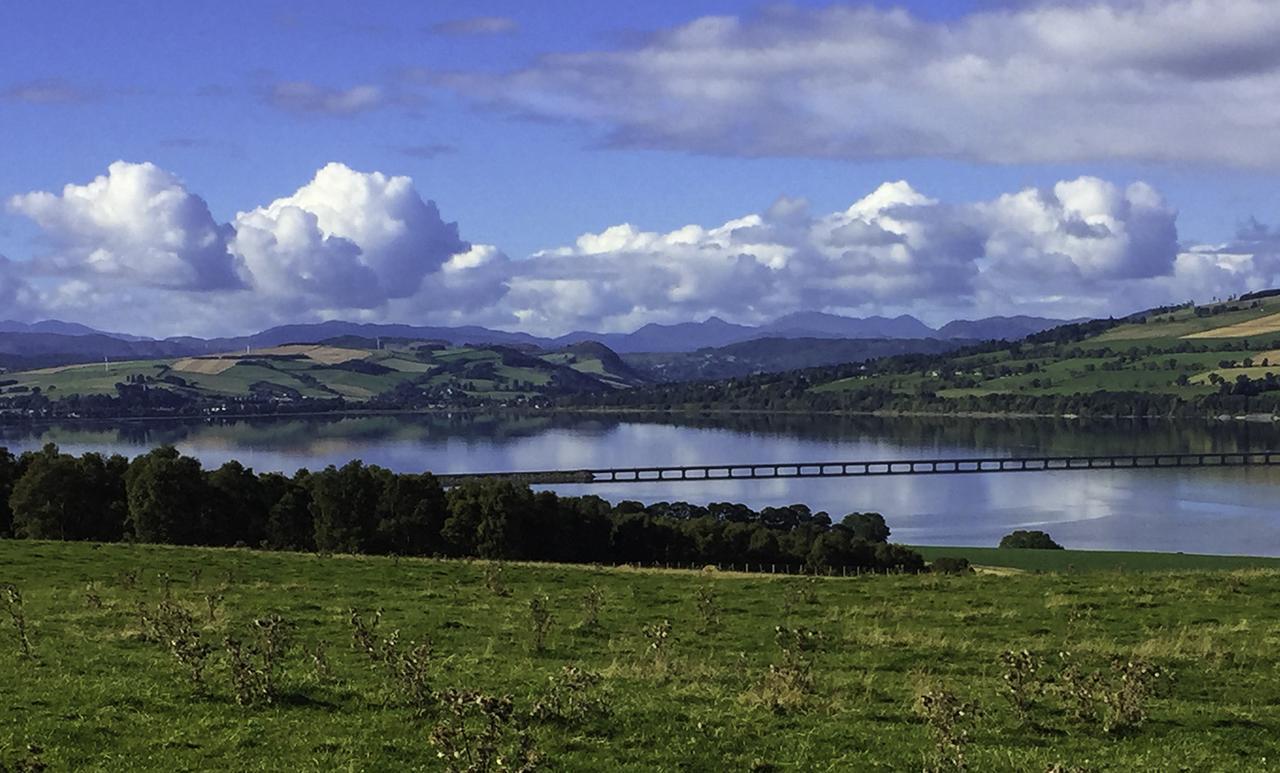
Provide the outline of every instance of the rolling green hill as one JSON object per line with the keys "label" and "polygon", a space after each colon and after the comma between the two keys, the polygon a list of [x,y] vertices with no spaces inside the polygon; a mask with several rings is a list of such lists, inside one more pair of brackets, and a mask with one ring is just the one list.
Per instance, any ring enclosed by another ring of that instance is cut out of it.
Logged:
{"label": "rolling green hill", "polygon": [[761,338],[714,348],[706,348],[691,352],[671,352],[628,354],[623,359],[656,382],[677,382],[727,378],[854,362],[906,353],[945,353],[975,342],[956,339],[916,338],[855,339],[851,338],[772,338]]}
{"label": "rolling green hill", "polygon": [[1122,318],[1068,324],[1010,343],[996,342],[967,347],[949,354],[908,354],[859,363],[685,385],[665,385],[598,397],[597,404],[662,408],[956,412],[1013,412],[1055,414],[1137,415],[1269,413],[1280,406],[1280,296],[1206,305],[1160,308]]}
{"label": "rolling green hill", "polygon": [[615,390],[643,383],[644,379],[601,344],[580,344],[552,353],[527,352],[503,346],[452,346],[441,343],[404,340],[372,340],[349,336],[317,344],[294,344],[220,355],[73,365],[0,374],[0,398],[12,399],[40,395],[51,400],[92,397],[113,397],[135,391],[161,392],[180,398],[209,401],[254,399],[281,403],[340,399],[355,403],[386,402],[400,403],[521,402],[565,394]]}

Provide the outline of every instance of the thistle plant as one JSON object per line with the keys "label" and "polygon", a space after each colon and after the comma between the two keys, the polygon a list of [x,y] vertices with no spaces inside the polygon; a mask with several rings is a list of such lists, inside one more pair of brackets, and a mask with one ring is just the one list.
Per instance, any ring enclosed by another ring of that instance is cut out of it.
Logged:
{"label": "thistle plant", "polygon": [[544,696],[535,703],[531,715],[534,719],[562,724],[577,724],[595,717],[604,717],[609,715],[609,706],[592,692],[603,681],[599,674],[574,666],[564,666],[561,672],[548,678],[548,689]]}
{"label": "thistle plant", "polygon": [[382,619],[381,609],[376,613],[372,625],[366,624],[358,611],[352,608],[349,613],[349,620],[353,630],[353,646],[366,654],[372,664],[383,669],[388,680],[420,717],[435,707],[438,697],[430,684],[430,669],[432,657],[432,650],[429,642],[407,642],[401,644],[398,631],[393,631],[387,638],[379,638],[375,632]]}
{"label": "thistle plant", "polygon": [[1112,681],[1110,688],[1101,694],[1102,709],[1102,730],[1107,733],[1119,733],[1135,729],[1143,724],[1147,717],[1147,702],[1161,682],[1170,678],[1170,674],[1157,666],[1142,660],[1116,658],[1111,663]]}
{"label": "thistle plant", "polygon": [[504,582],[504,566],[500,563],[489,563],[484,568],[485,587],[496,596],[501,597],[506,597],[510,596],[511,592]]}
{"label": "thistle plant", "polygon": [[1042,690],[1042,683],[1036,678],[1043,664],[1039,657],[1024,649],[1020,651],[1006,651],[1001,654],[1000,659],[1004,669],[1002,676],[1003,684],[1002,692],[1012,705],[1021,720],[1026,721],[1036,698]]}
{"label": "thistle plant", "polygon": [[708,585],[700,587],[695,590],[695,601],[701,621],[701,632],[705,633],[718,627],[720,622],[720,611],[714,587]]}
{"label": "thistle plant", "polygon": [[10,763],[4,759],[0,757],[0,771],[14,771],[14,773],[42,773],[48,770],[49,766],[43,760],[44,749],[36,743],[27,743],[24,756],[15,760]]}
{"label": "thistle plant", "polygon": [[273,704],[278,696],[278,676],[289,647],[291,626],[277,614],[253,620],[254,637],[252,642],[247,644],[233,637],[226,637],[223,643],[230,663],[233,684],[238,702],[243,706],[258,703]]}
{"label": "thistle plant", "polygon": [[1147,720],[1149,699],[1155,695],[1160,685],[1172,679],[1172,672],[1138,658],[1114,658],[1108,671],[1084,671],[1067,651],[1059,654],[1063,665],[1058,678],[1058,689],[1072,717],[1078,721],[1097,723],[1106,734],[1117,734],[1135,730]]}
{"label": "thistle plant", "polygon": [[540,653],[545,651],[547,640],[554,622],[554,617],[550,610],[549,598],[545,595],[535,595],[529,600],[530,620],[530,627],[534,651]]}
{"label": "thistle plant", "polygon": [[665,619],[658,623],[647,625],[642,629],[642,634],[647,641],[646,651],[655,670],[664,674],[670,665],[670,647],[673,642],[672,635],[672,626],[669,620]]}
{"label": "thistle plant", "polygon": [[491,696],[472,691],[448,690],[440,698],[445,710],[444,718],[431,730],[430,740],[446,770],[452,773],[489,773],[493,771],[509,771],[513,773],[526,773],[536,770],[541,760],[529,734],[520,721],[509,696]]}
{"label": "thistle plant", "polygon": [[429,642],[409,642],[403,647],[398,646],[398,641],[393,639],[396,643],[390,647],[387,662],[391,678],[402,699],[420,716],[427,714],[438,702],[438,697],[431,685],[432,648]]}
{"label": "thistle plant", "polygon": [[1056,685],[1058,692],[1066,706],[1069,715],[1076,721],[1090,721],[1095,719],[1097,714],[1096,700],[1102,688],[1101,676],[1097,673],[1083,671],[1070,652],[1064,651],[1058,655],[1061,666]]}
{"label": "thistle plant", "polygon": [[601,588],[594,584],[589,586],[583,597],[583,606],[584,616],[581,627],[593,629],[599,627],[599,618],[604,604],[604,594]]}
{"label": "thistle plant", "polygon": [[331,676],[331,672],[327,656],[328,643],[324,639],[316,642],[307,650],[315,675],[321,681],[327,681]]}
{"label": "thistle plant", "polygon": [[817,590],[817,579],[810,577],[802,580],[788,581],[783,596],[783,613],[788,616],[792,614],[797,606],[803,604],[810,605],[818,603]]}
{"label": "thistle plant", "polygon": [[365,623],[363,616],[354,608],[349,611],[349,622],[353,630],[353,648],[364,653],[373,661],[377,662],[383,659],[382,649],[375,632],[382,619],[382,609],[377,610],[374,615],[372,624]]}
{"label": "thistle plant", "polygon": [[926,769],[936,771],[963,771],[968,769],[966,751],[970,741],[970,732],[978,713],[977,703],[965,701],[946,689],[936,688],[927,690],[918,694],[915,705],[915,711],[929,727],[934,743],[934,749]]}
{"label": "thistle plant", "polygon": [[19,655],[24,658],[33,658],[33,649],[28,630],[28,626],[25,614],[25,606],[23,597],[19,589],[13,584],[0,585],[0,598],[15,630],[18,642]]}
{"label": "thistle plant", "polygon": [[804,707],[815,690],[811,653],[818,650],[824,638],[820,632],[805,628],[790,629],[784,626],[775,626],[775,640],[780,652],[777,662],[770,665],[751,697],[774,713],[781,714]]}
{"label": "thistle plant", "polygon": [[217,608],[220,606],[223,600],[223,595],[218,592],[211,592],[204,595],[206,605],[208,622],[213,623],[216,619]]}
{"label": "thistle plant", "polygon": [[155,613],[148,613],[145,606],[140,604],[139,609],[145,637],[164,645],[186,673],[195,693],[203,693],[206,689],[204,674],[213,647],[202,640],[201,633],[196,626],[194,616],[184,608],[168,600],[163,600],[156,605]]}

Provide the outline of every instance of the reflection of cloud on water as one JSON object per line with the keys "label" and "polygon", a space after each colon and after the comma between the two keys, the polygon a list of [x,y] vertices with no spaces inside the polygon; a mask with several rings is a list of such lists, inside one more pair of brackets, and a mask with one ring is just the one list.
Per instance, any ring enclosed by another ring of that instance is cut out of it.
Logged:
{"label": "reflection of cloud on water", "polygon": [[[71,453],[90,451],[136,455],[162,443],[172,443],[212,468],[233,457],[260,471],[314,469],[358,459],[402,472],[468,472],[589,468],[619,466],[780,463],[986,456],[1017,445],[1112,450],[1133,445],[1132,432],[1101,434],[1071,424],[1036,425],[1037,432],[995,421],[973,426],[968,446],[957,435],[912,433],[908,424],[883,423],[873,435],[851,422],[848,431],[809,436],[598,419],[501,419],[478,416],[384,416],[377,417],[259,420],[209,423],[133,422],[71,426],[0,427],[0,444],[21,452],[54,441]],[[1068,547],[1280,554],[1280,468],[1200,469],[1189,470],[1097,471],[608,484],[553,487],[564,494],[596,494],[611,500],[741,501],[755,508],[803,503],[838,518],[851,511],[882,511],[896,540],[921,544],[992,545],[1014,528],[1043,528]],[[1179,446],[1202,446],[1204,429],[1186,423],[1175,433]],[[1212,426],[1211,432],[1246,434],[1257,429]],[[1165,435],[1144,437],[1142,443],[1155,443]],[[1214,442],[1231,445],[1234,434]],[[822,416],[827,424],[847,420]]]}

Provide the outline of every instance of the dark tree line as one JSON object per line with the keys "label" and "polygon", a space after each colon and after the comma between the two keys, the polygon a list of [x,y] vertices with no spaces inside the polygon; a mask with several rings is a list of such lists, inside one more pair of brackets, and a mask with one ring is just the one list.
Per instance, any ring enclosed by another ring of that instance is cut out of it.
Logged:
{"label": "dark tree line", "polygon": [[0,536],[37,539],[145,542],[182,545],[243,546],[282,550],[608,563],[782,564],[817,571],[842,567],[879,571],[921,571],[925,564],[918,553],[888,542],[890,531],[879,513],[851,513],[834,525],[828,514],[800,505],[753,510],[741,504],[717,503],[705,507],[677,501],[646,505],[628,500],[615,505],[597,496],[567,497],[502,480],[472,481],[447,489],[430,473],[404,475],[357,461],[315,472],[257,474],[234,460],[212,470],[166,446],[132,459],[88,453],[76,458],[51,445],[17,457],[0,447]]}

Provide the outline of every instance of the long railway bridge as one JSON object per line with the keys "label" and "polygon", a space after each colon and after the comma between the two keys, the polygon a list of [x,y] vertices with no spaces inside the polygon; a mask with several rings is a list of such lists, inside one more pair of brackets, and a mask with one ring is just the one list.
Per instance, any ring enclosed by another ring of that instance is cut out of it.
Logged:
{"label": "long railway bridge", "polygon": [[467,480],[500,478],[533,484],[569,483],[583,484],[669,482],[920,475],[1106,470],[1218,468],[1280,465],[1280,450],[1236,453],[1215,452],[1209,453],[1012,457],[975,457],[940,459],[913,459],[878,461],[839,461],[788,463],[688,465],[448,474],[439,476],[445,485],[456,485]]}

